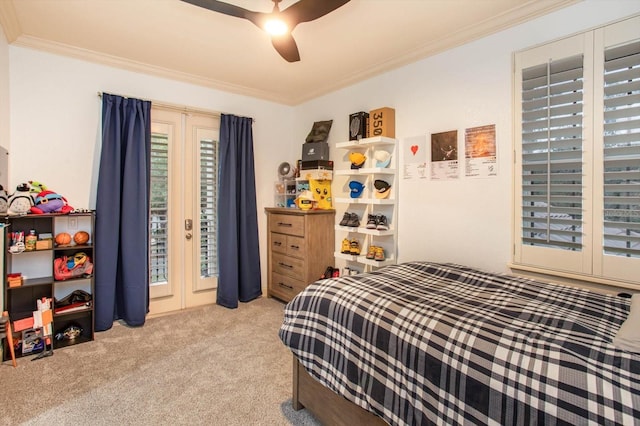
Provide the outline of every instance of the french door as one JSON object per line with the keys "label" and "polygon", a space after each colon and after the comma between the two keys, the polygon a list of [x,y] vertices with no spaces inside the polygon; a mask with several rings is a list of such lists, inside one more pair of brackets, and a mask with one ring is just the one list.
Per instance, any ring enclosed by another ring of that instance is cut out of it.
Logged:
{"label": "french door", "polygon": [[218,272],[217,228],[218,159],[219,118],[212,114],[186,112],[170,108],[152,107],[151,183],[149,236],[150,264],[150,314],[157,314],[215,302]]}

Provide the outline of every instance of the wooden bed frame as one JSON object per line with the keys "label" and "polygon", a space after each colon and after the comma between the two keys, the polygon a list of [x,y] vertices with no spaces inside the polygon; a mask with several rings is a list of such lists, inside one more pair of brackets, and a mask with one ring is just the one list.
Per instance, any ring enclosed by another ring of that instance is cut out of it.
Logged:
{"label": "wooden bed frame", "polygon": [[367,411],[330,390],[308,374],[304,368],[294,356],[293,359],[293,392],[292,403],[295,411],[305,408],[318,420],[324,425],[349,426],[358,425],[377,426],[388,425],[381,418]]}

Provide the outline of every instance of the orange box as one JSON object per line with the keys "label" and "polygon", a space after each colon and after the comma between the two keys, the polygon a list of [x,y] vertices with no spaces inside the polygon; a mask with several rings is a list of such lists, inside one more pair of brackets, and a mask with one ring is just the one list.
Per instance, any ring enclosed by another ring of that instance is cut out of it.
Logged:
{"label": "orange box", "polygon": [[369,131],[368,137],[383,136],[393,138],[395,138],[395,109],[387,107],[377,109],[369,111]]}
{"label": "orange box", "polygon": [[53,244],[52,245],[52,240],[48,239],[46,240],[38,240],[36,243],[36,250],[40,250],[51,249]]}
{"label": "orange box", "polygon": [[21,286],[23,282],[23,277],[18,273],[14,274],[8,274],[7,282],[9,288],[12,288]]}

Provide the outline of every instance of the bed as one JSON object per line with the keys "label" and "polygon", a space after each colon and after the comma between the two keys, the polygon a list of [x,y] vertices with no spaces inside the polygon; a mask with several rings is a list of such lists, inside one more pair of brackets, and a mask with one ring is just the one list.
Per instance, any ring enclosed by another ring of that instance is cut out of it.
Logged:
{"label": "bed", "polygon": [[409,262],[382,268],[370,273],[317,281],[309,286],[286,305],[279,337],[294,355],[293,405],[295,409],[306,407],[325,424],[492,424],[496,425],[563,424],[640,424],[640,354],[622,350],[611,343],[617,331],[628,316],[631,302],[626,298],[501,274],[494,274],[459,265],[427,262]]}

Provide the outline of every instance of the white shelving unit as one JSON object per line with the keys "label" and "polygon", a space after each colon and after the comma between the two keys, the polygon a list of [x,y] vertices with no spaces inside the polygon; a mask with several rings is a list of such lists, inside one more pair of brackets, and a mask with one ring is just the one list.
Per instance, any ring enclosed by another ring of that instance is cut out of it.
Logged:
{"label": "white shelving unit", "polygon": [[[336,143],[336,150],[339,156],[334,162],[334,178],[332,190],[336,212],[336,246],[334,254],[337,265],[341,269],[345,267],[361,272],[365,272],[397,262],[397,229],[396,222],[398,218],[398,144],[396,139],[379,136],[352,141]],[[366,229],[368,214],[385,215],[389,226],[389,230]],[[376,199],[374,183],[376,179],[384,180],[392,186],[388,198]],[[342,242],[346,237],[350,241],[357,238],[361,249],[360,255],[345,254],[341,252]],[[391,154],[391,161],[387,167],[376,167],[374,153],[378,150],[385,150]],[[360,221],[360,227],[339,226],[345,212],[358,214]],[[365,258],[370,245],[382,247],[385,253],[385,260],[379,261]],[[351,169],[350,152],[361,152],[367,157],[364,166],[359,169]],[[360,182],[365,186],[361,196],[357,198],[351,198],[349,184],[353,180]]]}

